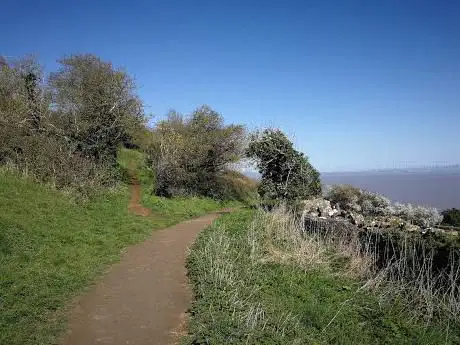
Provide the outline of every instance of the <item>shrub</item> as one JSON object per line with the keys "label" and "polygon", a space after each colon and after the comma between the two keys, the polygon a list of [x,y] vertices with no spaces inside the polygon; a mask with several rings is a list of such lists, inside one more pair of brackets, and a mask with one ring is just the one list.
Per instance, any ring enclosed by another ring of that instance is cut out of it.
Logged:
{"label": "shrub", "polygon": [[292,202],[320,194],[321,188],[319,173],[309,162],[307,157],[301,152],[294,149],[292,144],[285,134],[278,130],[267,129],[262,132],[253,134],[246,152],[247,157],[254,160],[261,176],[261,181],[259,185],[259,192],[265,203],[277,203],[283,201]]}
{"label": "shrub", "polygon": [[368,216],[376,216],[380,215],[382,216],[391,215],[391,201],[387,198],[377,193],[362,190],[350,185],[332,185],[326,195],[326,198],[335,204],[339,204],[342,209],[349,211],[359,212]]}
{"label": "shrub", "polygon": [[362,191],[360,203],[364,215],[379,215],[384,216],[391,215],[391,201],[387,198],[379,194],[366,191]]}
{"label": "shrub", "polygon": [[133,80],[124,71],[114,69],[111,63],[103,61],[94,55],[87,54],[67,57],[60,60],[60,69],[55,73],[51,74],[49,83],[52,90],[55,111],[64,121],[66,133],[75,144],[76,149],[87,157],[92,157],[98,161],[111,163],[115,164],[118,146],[129,145],[133,140],[134,133],[142,128],[145,120],[142,103],[135,92],[136,86]]}
{"label": "shrub", "polygon": [[171,111],[166,120],[157,123],[151,134],[150,141],[147,145],[147,150],[152,167],[156,175],[156,193],[162,196],[199,195],[221,198],[222,189],[219,182],[228,169],[230,165],[241,158],[245,141],[245,132],[243,127],[239,125],[225,125],[222,116],[207,106],[202,106],[194,111],[189,117]]}
{"label": "shrub", "polygon": [[251,204],[255,203],[257,199],[258,195],[257,190],[257,181],[250,178],[239,172],[231,170],[229,170],[222,174],[219,178],[219,185],[221,186],[221,190],[220,194],[222,199],[229,200],[236,200]]}
{"label": "shrub", "polygon": [[68,188],[81,194],[86,197],[101,189],[114,186],[119,177],[112,166],[95,162],[93,159],[85,157],[78,153],[74,153],[66,142],[52,137],[41,135],[22,137],[20,147],[21,153],[12,158],[4,159],[4,164],[13,167],[22,173],[31,177],[40,182],[49,183],[57,188]]}
{"label": "shrub", "polygon": [[460,210],[455,208],[445,210],[441,213],[443,216],[443,220],[442,224],[450,226],[459,227],[460,227]]}
{"label": "shrub", "polygon": [[[325,198],[332,202],[331,203],[339,205],[341,209],[349,211],[362,212],[362,206],[360,205],[360,201],[362,193],[363,192],[359,189],[350,185],[334,185],[329,188]],[[365,204],[366,212],[368,212],[372,208],[372,204],[370,200]]]}
{"label": "shrub", "polygon": [[41,67],[31,58],[5,63],[0,66],[0,164],[12,166],[25,174],[33,176],[38,181],[50,183],[58,188],[70,188],[81,192],[86,195],[97,189],[115,184],[119,178],[120,172],[116,169],[114,158],[119,145],[127,143],[132,132],[142,124],[143,118],[142,107],[134,93],[134,85],[131,80],[125,73],[113,69],[109,63],[105,63],[90,54],[63,59],[61,70],[51,76],[49,85],[45,85]]}
{"label": "shrub", "polygon": [[441,223],[443,217],[436,208],[432,208],[409,204],[403,204],[397,203],[392,206],[392,215],[397,216],[416,225],[423,227],[428,227],[436,225]]}

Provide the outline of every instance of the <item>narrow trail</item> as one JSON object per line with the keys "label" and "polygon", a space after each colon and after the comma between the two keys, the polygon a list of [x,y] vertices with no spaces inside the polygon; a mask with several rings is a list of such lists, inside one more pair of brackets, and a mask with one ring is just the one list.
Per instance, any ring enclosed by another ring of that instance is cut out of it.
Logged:
{"label": "narrow trail", "polygon": [[133,177],[131,180],[130,188],[130,192],[131,196],[128,207],[129,211],[134,214],[144,216],[148,216],[151,214],[151,210],[142,206],[141,201],[141,187],[139,182],[137,178]]}
{"label": "narrow trail", "polygon": [[[113,265],[105,276],[85,295],[79,298],[70,316],[68,331],[62,338],[61,345],[85,345],[102,344],[121,345],[176,344],[185,331],[186,313],[191,301],[191,293],[189,289],[185,265],[186,251],[201,230],[212,223],[219,215],[228,211],[224,210],[184,222],[162,230],[154,231],[149,239],[128,249],[119,263]],[[140,185],[134,180],[131,189],[131,200],[128,207],[133,213],[145,216],[149,215],[149,210],[140,205]]]}

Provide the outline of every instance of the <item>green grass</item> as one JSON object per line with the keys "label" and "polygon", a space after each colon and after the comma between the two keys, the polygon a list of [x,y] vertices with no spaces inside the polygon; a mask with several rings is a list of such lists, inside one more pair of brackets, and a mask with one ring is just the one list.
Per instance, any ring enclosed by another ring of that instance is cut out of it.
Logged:
{"label": "green grass", "polygon": [[194,216],[220,208],[221,204],[211,200],[165,200],[158,198],[150,199],[149,204],[156,212],[153,217],[145,218],[128,214],[127,207],[129,197],[126,187],[118,191],[96,197],[84,203],[76,201],[71,197],[60,192],[13,175],[0,171],[0,344],[11,345],[28,344],[52,344],[59,333],[65,326],[67,307],[74,297],[82,292],[110,264],[118,260],[123,249],[146,238],[152,231]]}
{"label": "green grass", "polygon": [[187,344],[378,344],[460,344],[460,330],[452,325],[446,333],[448,324],[427,325],[410,317],[400,302],[383,303],[374,295],[359,289],[359,282],[346,278],[337,270],[315,269],[303,270],[294,265],[252,260],[249,231],[254,212],[246,211],[224,216],[200,235],[189,257],[188,268],[196,299],[191,310],[190,335],[183,340]]}
{"label": "green grass", "polygon": [[167,198],[146,194],[142,195],[142,204],[157,214],[173,218],[187,218],[196,216],[219,209],[233,207],[241,207],[242,203],[235,201],[217,201],[213,199],[200,197]]}
{"label": "green grass", "polygon": [[153,170],[147,166],[145,154],[137,150],[130,149],[124,148],[119,148],[117,155],[117,162],[122,172],[125,182],[129,182],[133,176],[137,177],[141,185],[147,188],[151,191],[153,189],[155,180]]}

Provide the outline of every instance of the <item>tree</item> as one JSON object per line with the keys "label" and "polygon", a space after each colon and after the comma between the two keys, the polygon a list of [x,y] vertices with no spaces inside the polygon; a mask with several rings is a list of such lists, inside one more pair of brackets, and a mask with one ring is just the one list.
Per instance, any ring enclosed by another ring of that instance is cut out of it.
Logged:
{"label": "tree", "polygon": [[448,209],[441,212],[442,216],[443,216],[443,220],[442,224],[445,225],[457,227],[460,227],[460,210],[455,208],[451,208],[453,209]]}
{"label": "tree", "polygon": [[142,103],[136,93],[136,86],[132,78],[123,71],[118,69],[114,69],[111,63],[103,61],[94,55],[87,54],[70,56],[59,61],[61,66],[58,72],[51,74],[49,82],[53,95],[54,108],[57,114],[65,121],[69,136],[75,145],[75,149],[87,157],[91,157],[99,161],[115,163],[117,148],[121,145],[130,143],[136,131],[142,128],[145,121]]}
{"label": "tree", "polygon": [[42,82],[42,69],[35,59],[31,57],[21,59],[7,62],[4,58],[0,66],[0,162],[8,160],[14,160],[18,154],[26,150],[28,138],[31,136],[40,134],[45,131],[45,126],[42,120],[48,118],[50,114],[50,100]]}
{"label": "tree", "polygon": [[[15,61],[3,61],[0,65],[0,164],[8,164],[40,181],[50,183],[59,188],[70,187],[89,195],[93,189],[114,184],[117,171],[113,168],[117,146],[125,140],[129,140],[130,136],[142,121],[142,107],[133,92],[133,85],[128,77],[122,72],[112,70],[110,64],[102,63],[92,55],[63,59],[65,66],[51,78],[51,86],[45,83],[40,65],[32,58],[26,58]],[[106,110],[109,103],[112,107]]]}
{"label": "tree", "polygon": [[41,128],[41,119],[44,114],[48,112],[49,103],[42,82],[42,68],[33,57],[27,57],[8,63],[4,58],[0,59],[0,112],[2,115],[2,119],[11,124],[13,123],[21,127],[27,131],[32,130],[39,131]]}
{"label": "tree", "polygon": [[218,179],[228,168],[230,164],[239,160],[243,153],[245,133],[244,127],[239,125],[225,125],[223,117],[208,106],[201,106],[187,117],[175,112],[171,112],[166,119],[157,123],[153,131],[149,150],[149,154],[156,176],[156,194],[167,196],[186,194],[195,194],[216,197],[221,196],[221,186]]}
{"label": "tree", "polygon": [[290,202],[307,198],[321,193],[321,185],[318,171],[310,164],[307,157],[301,152],[294,149],[291,141],[279,130],[267,129],[262,132],[253,134],[246,152],[247,157],[254,160],[261,176],[261,182],[259,186],[259,192],[262,198],[266,201],[286,201]]}

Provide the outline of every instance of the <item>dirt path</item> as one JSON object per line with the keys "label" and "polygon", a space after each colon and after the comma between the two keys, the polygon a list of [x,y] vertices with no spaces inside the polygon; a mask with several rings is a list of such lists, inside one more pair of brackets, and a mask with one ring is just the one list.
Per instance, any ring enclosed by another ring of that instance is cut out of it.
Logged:
{"label": "dirt path", "polygon": [[[191,296],[187,282],[185,263],[187,247],[192,244],[197,234],[219,216],[220,212],[187,221],[163,230],[154,231],[151,237],[144,242],[129,248],[119,263],[115,264],[97,285],[79,299],[70,316],[69,329],[62,339],[62,345],[84,345],[103,344],[122,345],[173,344],[177,342],[179,334],[184,331],[185,313],[189,307]],[[146,211],[140,204],[140,187],[133,183],[130,209],[137,214],[147,215]]]}
{"label": "dirt path", "polygon": [[137,215],[147,216],[151,214],[151,210],[142,206],[141,201],[141,187],[139,183],[138,179],[133,177],[131,180],[130,189],[131,198],[128,207],[129,211]]}

